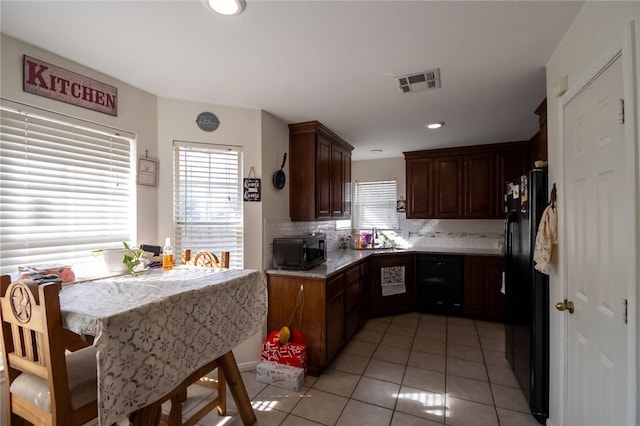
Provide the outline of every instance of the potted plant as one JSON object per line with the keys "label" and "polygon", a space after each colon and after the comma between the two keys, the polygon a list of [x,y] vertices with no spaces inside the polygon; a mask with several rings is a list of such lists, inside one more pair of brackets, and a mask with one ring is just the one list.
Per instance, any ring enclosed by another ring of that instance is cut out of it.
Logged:
{"label": "potted plant", "polygon": [[91,252],[96,256],[102,254],[104,261],[108,273],[119,273],[128,272],[133,275],[135,272],[135,268],[144,261],[144,251],[140,248],[134,249],[129,246],[127,242],[123,242],[123,248],[109,249],[101,249]]}

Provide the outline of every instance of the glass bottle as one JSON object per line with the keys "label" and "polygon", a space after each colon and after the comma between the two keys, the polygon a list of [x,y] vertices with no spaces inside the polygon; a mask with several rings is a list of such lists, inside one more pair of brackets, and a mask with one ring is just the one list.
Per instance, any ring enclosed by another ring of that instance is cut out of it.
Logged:
{"label": "glass bottle", "polygon": [[171,245],[170,238],[166,237],[164,246],[162,254],[163,264],[163,270],[169,270],[173,269],[174,261],[174,251]]}

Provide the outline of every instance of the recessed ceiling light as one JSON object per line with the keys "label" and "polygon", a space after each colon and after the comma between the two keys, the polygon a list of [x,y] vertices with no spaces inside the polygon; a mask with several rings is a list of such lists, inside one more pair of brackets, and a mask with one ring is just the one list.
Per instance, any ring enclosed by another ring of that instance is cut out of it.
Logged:
{"label": "recessed ceiling light", "polygon": [[381,149],[372,149],[371,148],[370,153],[375,154],[379,154],[383,152],[383,150]]}
{"label": "recessed ceiling light", "polygon": [[444,122],[440,121],[436,121],[438,122],[434,122],[426,124],[425,127],[429,129],[437,129],[442,127],[443,125],[444,127]]}
{"label": "recessed ceiling light", "polygon": [[225,15],[239,15],[245,9],[246,4],[245,0],[205,0],[205,4],[211,9],[216,12]]}

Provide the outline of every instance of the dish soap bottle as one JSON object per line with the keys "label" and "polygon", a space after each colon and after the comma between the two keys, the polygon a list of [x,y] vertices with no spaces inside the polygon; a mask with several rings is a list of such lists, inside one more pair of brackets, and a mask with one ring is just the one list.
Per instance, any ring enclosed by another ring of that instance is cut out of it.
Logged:
{"label": "dish soap bottle", "polygon": [[174,251],[170,241],[170,237],[166,237],[164,246],[162,254],[163,264],[163,270],[169,270],[173,269],[174,259]]}

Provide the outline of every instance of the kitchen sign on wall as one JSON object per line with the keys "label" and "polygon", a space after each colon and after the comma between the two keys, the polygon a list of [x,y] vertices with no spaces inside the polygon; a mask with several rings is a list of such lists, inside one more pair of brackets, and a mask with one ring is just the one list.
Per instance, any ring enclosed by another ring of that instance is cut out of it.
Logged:
{"label": "kitchen sign on wall", "polygon": [[[251,168],[248,177],[243,179],[243,200],[250,202],[257,202],[261,201],[261,179],[255,177],[255,172],[252,166]],[[253,178],[250,176],[253,174]]]}
{"label": "kitchen sign on wall", "polygon": [[23,90],[27,92],[111,115],[117,116],[117,88],[90,78],[40,60],[24,55],[23,68]]}

